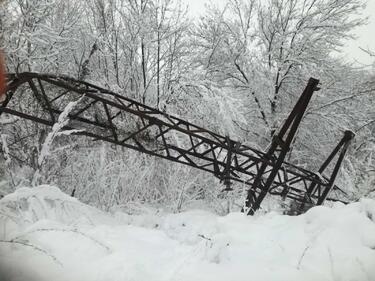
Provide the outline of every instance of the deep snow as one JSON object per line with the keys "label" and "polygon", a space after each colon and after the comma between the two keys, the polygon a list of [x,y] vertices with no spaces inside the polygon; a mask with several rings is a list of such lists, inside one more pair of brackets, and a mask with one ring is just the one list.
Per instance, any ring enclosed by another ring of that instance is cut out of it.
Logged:
{"label": "deep snow", "polygon": [[367,199],[345,206],[337,203],[333,208],[315,207],[303,215],[293,217],[272,213],[247,217],[240,213],[234,213],[221,217],[206,211],[195,210],[177,214],[167,214],[154,209],[135,215],[120,213],[104,213],[62,193],[57,187],[40,186],[33,188],[22,188],[0,200],[0,280],[40,281],[45,280],[149,281],[168,280],[204,281],[279,280],[331,280],[335,281],[356,280],[375,280],[375,201]]}

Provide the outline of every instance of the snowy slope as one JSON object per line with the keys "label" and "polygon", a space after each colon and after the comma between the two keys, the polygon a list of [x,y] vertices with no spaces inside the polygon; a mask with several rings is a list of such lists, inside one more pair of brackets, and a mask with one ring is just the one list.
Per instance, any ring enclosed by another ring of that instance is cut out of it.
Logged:
{"label": "snowy slope", "polygon": [[17,280],[24,281],[49,280],[146,281],[170,280],[203,281],[280,280],[290,281],[297,280],[375,280],[375,201],[366,200],[346,206],[336,205],[333,209],[317,207],[298,217],[285,216],[274,213],[252,217],[247,217],[240,213],[233,213],[223,217],[204,211],[196,210],[178,214],[162,214],[153,210],[141,215],[114,214],[104,213],[62,193],[57,187],[41,186],[32,189],[26,188],[20,189],[0,200],[0,281]]}

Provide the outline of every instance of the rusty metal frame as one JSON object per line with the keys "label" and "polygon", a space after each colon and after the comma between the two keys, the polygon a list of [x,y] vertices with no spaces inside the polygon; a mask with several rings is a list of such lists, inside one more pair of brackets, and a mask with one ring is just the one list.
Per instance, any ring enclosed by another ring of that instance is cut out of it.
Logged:
{"label": "rusty metal frame", "polygon": [[[284,160],[290,148],[304,114],[314,92],[318,90],[319,79],[310,78],[306,87],[299,99],[278,133],[274,136],[270,147],[265,155],[266,159],[273,159],[274,165],[269,168],[268,162],[263,162],[251,187],[249,188],[243,211],[247,212],[247,214],[252,215],[259,209],[262,202],[268,193],[274,194],[274,186],[275,178],[279,175],[280,171],[286,164]],[[316,174],[321,181],[312,181],[306,189],[306,181],[303,182],[305,188],[304,199],[299,198],[295,201],[303,201],[298,211],[300,212],[313,205],[320,205],[323,203],[334,186],[334,182],[350,141],[354,136],[353,132],[347,131],[342,139]],[[328,165],[333,159],[340,149],[342,148],[341,154],[329,179],[324,178],[322,174]],[[290,197],[290,192],[289,187],[283,186],[282,196]],[[317,198],[316,202],[313,197]]]}
{"label": "rusty metal frame", "polygon": [[[321,204],[323,200],[341,201],[345,194],[331,179],[283,161],[313,92],[316,88],[317,80],[312,78],[283,127],[273,141],[270,149],[266,153],[242,144],[231,139],[200,127],[118,94],[83,81],[67,77],[34,73],[22,73],[8,75],[8,87],[6,100],[0,105],[0,115],[6,113],[51,127],[70,101],[82,100],[69,115],[70,123],[64,128],[80,130],[73,134],[86,136],[186,165],[211,173],[222,181],[229,190],[232,182],[241,182],[250,186],[247,204],[249,215],[258,209],[267,193],[292,199],[303,204]],[[323,197],[323,190],[332,190],[341,194],[337,197],[329,197],[326,191]],[[30,106],[21,106],[19,100],[30,103]]]}

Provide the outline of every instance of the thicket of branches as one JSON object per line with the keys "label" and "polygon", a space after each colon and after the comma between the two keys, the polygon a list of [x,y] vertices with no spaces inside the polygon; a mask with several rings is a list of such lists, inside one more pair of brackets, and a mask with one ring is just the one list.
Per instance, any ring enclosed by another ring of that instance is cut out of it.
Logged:
{"label": "thicket of branches", "polygon": [[[1,5],[0,24],[0,45],[6,53],[8,72],[33,71],[67,75],[94,83],[222,134],[228,134],[234,138],[258,148],[265,148],[301,93],[309,77],[321,79],[321,89],[313,98],[288,157],[288,161],[310,169],[317,169],[347,128],[357,133],[344,165],[339,182],[356,198],[373,194],[375,187],[375,166],[373,156],[375,149],[375,114],[373,107],[375,100],[375,78],[373,73],[353,67],[335,53],[351,35],[354,28],[365,23],[362,15],[364,0],[270,0],[266,1],[246,0],[228,0],[224,7],[209,6],[203,16],[196,20],[190,19],[183,3],[175,0],[9,0]],[[1,138],[0,187],[3,194],[20,186],[42,183],[55,184],[85,201],[106,208],[131,202],[171,203],[178,211],[188,200],[199,199],[214,202],[221,192],[218,181],[191,169],[120,148],[83,138],[64,136],[51,137],[50,129],[15,118],[4,116],[0,120]],[[47,139],[49,153],[39,160]]]}

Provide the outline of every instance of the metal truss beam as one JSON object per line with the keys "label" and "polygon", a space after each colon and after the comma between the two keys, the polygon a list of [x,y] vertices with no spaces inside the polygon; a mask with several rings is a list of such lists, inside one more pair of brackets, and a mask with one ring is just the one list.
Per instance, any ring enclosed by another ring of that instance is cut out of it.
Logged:
{"label": "metal truss beam", "polygon": [[[51,127],[69,102],[81,100],[69,116],[69,124],[64,128],[79,130],[73,134],[86,136],[186,165],[211,173],[222,181],[230,189],[231,181],[240,182],[251,186],[246,203],[250,214],[260,207],[261,202],[267,193],[292,199],[303,204],[320,204],[325,200],[341,201],[339,197],[345,193],[333,184],[342,158],[333,177],[328,178],[283,161],[313,92],[316,88],[318,81],[312,78],[283,127],[273,140],[271,147],[267,153],[255,149],[190,123],[133,100],[83,81],[79,81],[68,77],[31,73],[23,73],[8,75],[7,96],[0,106],[0,115],[6,113]],[[335,198],[327,196],[330,191],[342,194]]]}

